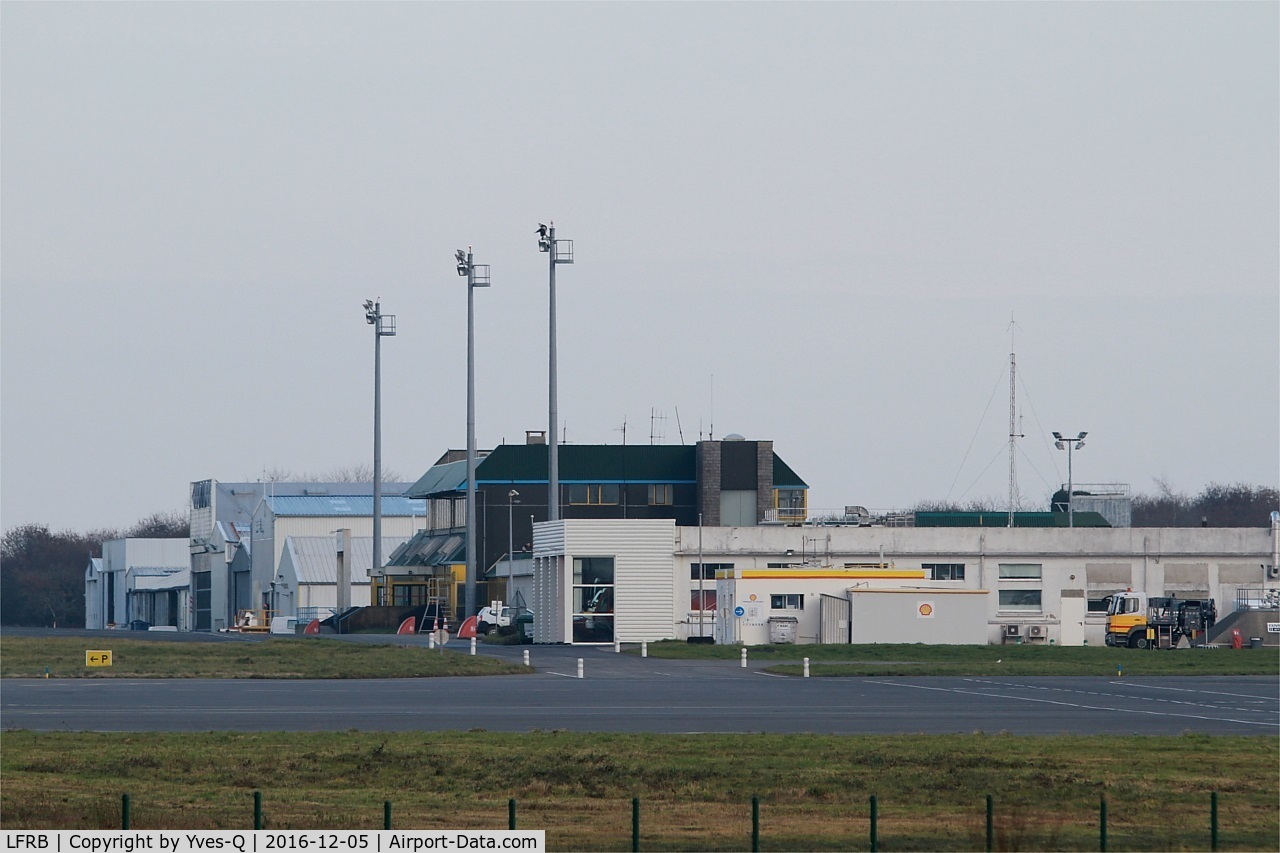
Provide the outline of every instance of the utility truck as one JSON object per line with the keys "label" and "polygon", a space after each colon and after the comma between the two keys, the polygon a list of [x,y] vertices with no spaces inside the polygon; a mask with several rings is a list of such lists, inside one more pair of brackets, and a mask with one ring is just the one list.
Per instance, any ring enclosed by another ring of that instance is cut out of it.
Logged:
{"label": "utility truck", "polygon": [[1144,649],[1152,648],[1167,649],[1177,648],[1184,638],[1190,646],[1203,642],[1217,618],[1216,607],[1213,599],[1180,599],[1174,596],[1149,596],[1145,593],[1127,591],[1114,594],[1109,602],[1105,645]]}

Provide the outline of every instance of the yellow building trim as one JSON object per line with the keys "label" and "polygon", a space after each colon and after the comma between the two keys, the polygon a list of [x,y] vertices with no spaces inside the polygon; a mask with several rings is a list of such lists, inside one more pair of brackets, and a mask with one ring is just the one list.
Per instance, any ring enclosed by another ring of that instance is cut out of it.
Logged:
{"label": "yellow building trim", "polygon": [[738,572],[737,577],[744,579],[814,579],[829,578],[852,579],[925,579],[924,569],[828,569],[806,570],[748,570]]}

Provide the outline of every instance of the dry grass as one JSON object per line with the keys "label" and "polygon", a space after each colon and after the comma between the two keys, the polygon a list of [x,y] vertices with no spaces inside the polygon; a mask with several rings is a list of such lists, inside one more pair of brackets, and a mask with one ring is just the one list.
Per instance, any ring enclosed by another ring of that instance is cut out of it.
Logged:
{"label": "dry grass", "polygon": [[[0,677],[42,677],[47,669],[53,678],[268,678],[272,679],[315,678],[407,678],[528,673],[531,669],[483,656],[472,656],[461,651],[430,651],[420,646],[370,645],[323,638],[266,637],[251,641],[179,642],[123,638],[30,637],[0,636]],[[112,650],[112,667],[86,667],[85,652],[92,649]]]}
{"label": "dry grass", "polygon": [[1221,849],[1275,849],[1280,827],[1278,816],[1280,741],[1272,737],[1105,737],[924,736],[910,737],[781,735],[701,736],[616,735],[551,732],[520,734],[475,733],[145,734],[4,732],[0,752],[2,829],[118,827],[121,793],[130,793],[134,828],[246,828],[252,825],[252,790],[262,790],[268,828],[382,828],[383,800],[392,801],[396,828],[506,828],[508,797],[517,799],[520,828],[546,829],[548,849],[629,850],[632,796],[640,798],[644,850],[739,850],[750,848],[751,796],[760,796],[762,850],[848,850],[868,847],[868,796],[878,795],[881,850],[973,850],[985,845],[984,796],[995,796],[997,846],[1004,850],[1097,850],[1098,796],[1108,797],[1110,849],[1177,850],[1209,847],[1209,792],[1220,791]]}

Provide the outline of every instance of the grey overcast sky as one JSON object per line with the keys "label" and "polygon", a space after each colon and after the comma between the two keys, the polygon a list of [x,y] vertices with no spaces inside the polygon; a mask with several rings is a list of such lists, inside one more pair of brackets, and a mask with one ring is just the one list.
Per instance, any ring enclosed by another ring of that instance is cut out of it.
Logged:
{"label": "grey overcast sky", "polygon": [[1042,508],[1067,467],[1046,432],[1089,430],[1088,446],[1074,457],[1076,482],[1123,482],[1152,493],[1156,477],[1190,493],[1213,481],[1275,485],[1280,477],[1280,6],[1275,3],[2,3],[0,10],[3,527],[34,521],[81,531],[184,508],[190,480],[256,480],[266,468],[315,473],[372,462],[373,338],[360,303],[378,295],[400,329],[383,347],[383,465],[413,480],[447,448],[465,446],[466,287],[453,270],[453,250],[473,244],[494,285],[476,293],[477,437],[485,448],[547,425],[547,282],[534,228],[550,218],[575,245],[577,264],[559,269],[560,415],[570,443],[627,442],[696,440],[701,431],[767,439],[811,486],[811,507],[904,507],[925,499],[1006,498],[1011,316],[1020,414],[1019,489],[1029,508]]}

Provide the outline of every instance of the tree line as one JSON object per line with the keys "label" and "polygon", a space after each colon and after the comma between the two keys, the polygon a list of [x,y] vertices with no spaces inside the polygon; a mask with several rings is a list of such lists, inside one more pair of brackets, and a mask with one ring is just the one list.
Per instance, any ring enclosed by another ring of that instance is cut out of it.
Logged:
{"label": "tree line", "polygon": [[[0,549],[0,625],[82,627],[84,623],[84,574],[91,558],[102,556],[102,542],[122,538],[189,538],[189,520],[184,512],[153,513],[125,530],[103,529],[85,532],[51,531],[47,525],[31,523],[12,528],[4,534]],[[1194,496],[1179,492],[1160,479],[1155,494],[1133,496],[1131,524],[1135,527],[1265,527],[1270,525],[1270,513],[1280,507],[1280,492],[1275,488],[1236,484],[1210,484]],[[1003,511],[993,500],[976,500],[961,504],[942,501],[920,502],[913,511]]]}

